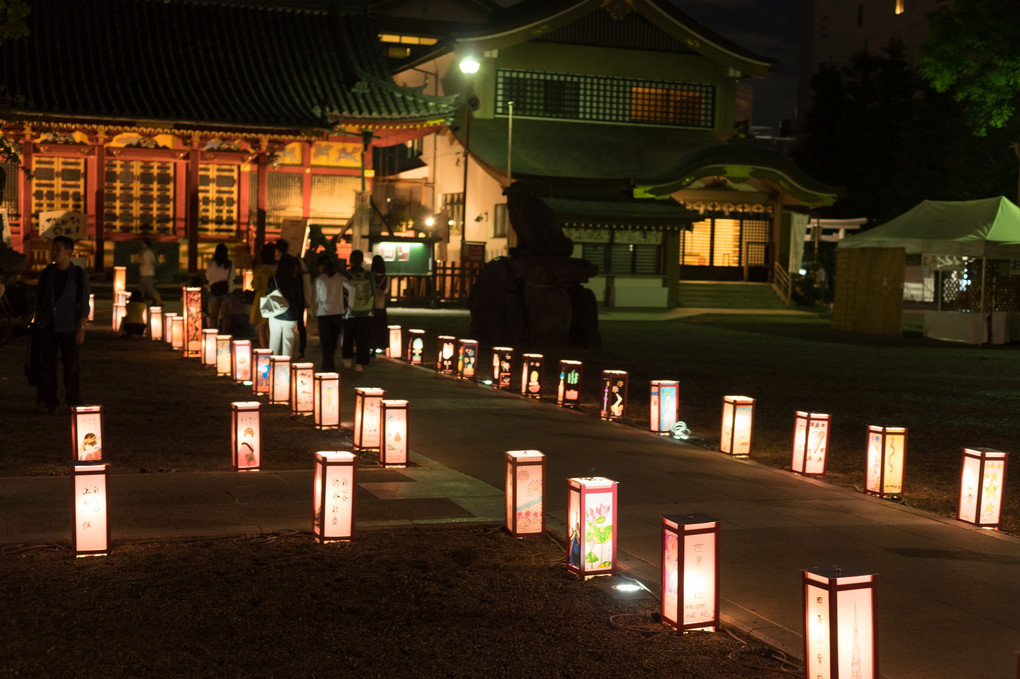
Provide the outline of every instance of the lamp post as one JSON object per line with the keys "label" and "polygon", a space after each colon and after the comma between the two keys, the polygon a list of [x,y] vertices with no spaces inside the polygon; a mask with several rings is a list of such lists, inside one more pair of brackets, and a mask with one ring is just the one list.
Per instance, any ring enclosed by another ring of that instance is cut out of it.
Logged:
{"label": "lamp post", "polygon": [[473,55],[467,55],[460,60],[459,65],[460,70],[465,77],[466,89],[464,124],[463,192],[463,200],[461,224],[460,261],[463,266],[465,259],[467,217],[468,177],[468,163],[470,143],[470,120],[472,110],[477,110],[480,101],[473,91],[473,75],[477,73],[480,67],[479,61]]}

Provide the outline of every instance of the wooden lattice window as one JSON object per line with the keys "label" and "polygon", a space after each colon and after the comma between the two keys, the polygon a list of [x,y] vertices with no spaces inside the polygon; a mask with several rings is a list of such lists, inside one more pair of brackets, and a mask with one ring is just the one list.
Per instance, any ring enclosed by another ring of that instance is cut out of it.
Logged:
{"label": "wooden lattice window", "polygon": [[238,215],[238,202],[239,168],[233,165],[204,164],[199,166],[199,231],[200,235],[233,236],[237,227]]}
{"label": "wooden lattice window", "polygon": [[106,166],[104,219],[106,230],[128,233],[152,232],[157,233],[172,233],[174,222],[174,162],[165,161],[108,160]]}
{"label": "wooden lattice window", "polygon": [[269,173],[268,181],[267,226],[279,228],[285,218],[302,218],[302,178],[300,174],[280,173]]}
{"label": "wooden lattice window", "polygon": [[313,175],[311,179],[311,195],[310,218],[315,219],[346,219],[354,215],[356,193],[360,188],[360,177],[327,175]]}
{"label": "wooden lattice window", "polygon": [[56,210],[85,211],[85,192],[86,162],[84,158],[67,158],[43,156],[33,157],[32,211],[37,213]]}

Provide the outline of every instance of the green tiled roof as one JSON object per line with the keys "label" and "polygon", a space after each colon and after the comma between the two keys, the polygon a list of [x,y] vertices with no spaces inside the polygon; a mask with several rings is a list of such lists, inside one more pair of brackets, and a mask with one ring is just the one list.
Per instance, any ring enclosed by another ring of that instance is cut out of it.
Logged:
{"label": "green tiled roof", "polygon": [[394,84],[366,15],[334,6],[280,7],[211,0],[32,0],[28,37],[5,41],[0,48],[0,78],[11,95],[23,97],[18,113],[54,118],[185,123],[199,126],[274,129],[330,128],[338,124],[379,121],[392,122],[447,118],[454,107],[454,98],[429,96]]}

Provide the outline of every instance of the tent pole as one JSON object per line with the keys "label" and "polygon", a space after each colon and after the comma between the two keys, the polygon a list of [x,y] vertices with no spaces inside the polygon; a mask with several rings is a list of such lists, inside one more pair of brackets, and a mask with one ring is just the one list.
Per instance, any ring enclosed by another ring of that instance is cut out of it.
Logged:
{"label": "tent pole", "polygon": [[[983,329],[987,335],[989,343],[991,342],[991,330],[990,315],[987,320],[985,317],[986,301],[986,269],[987,259],[984,255],[982,259],[981,284],[981,300],[980,304],[981,322],[984,327]],[[985,335],[983,333],[979,338],[979,347],[982,346]]]}

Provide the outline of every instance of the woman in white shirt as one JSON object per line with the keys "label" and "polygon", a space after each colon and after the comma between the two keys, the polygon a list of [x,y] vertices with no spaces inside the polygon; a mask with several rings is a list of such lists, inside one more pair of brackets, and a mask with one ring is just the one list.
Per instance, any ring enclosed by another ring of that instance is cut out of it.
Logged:
{"label": "woman in white shirt", "polygon": [[315,281],[315,289],[316,311],[322,355],[321,372],[336,372],[334,357],[342,330],[345,311],[343,290],[346,279],[337,273],[332,259],[327,254],[320,254],[316,261],[319,274]]}
{"label": "woman in white shirt", "polygon": [[222,333],[226,333],[229,328],[229,316],[232,298],[234,272],[228,254],[227,246],[221,243],[216,246],[214,254],[207,267],[206,274],[210,294],[209,309],[210,326],[215,327]]}

